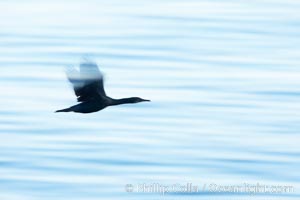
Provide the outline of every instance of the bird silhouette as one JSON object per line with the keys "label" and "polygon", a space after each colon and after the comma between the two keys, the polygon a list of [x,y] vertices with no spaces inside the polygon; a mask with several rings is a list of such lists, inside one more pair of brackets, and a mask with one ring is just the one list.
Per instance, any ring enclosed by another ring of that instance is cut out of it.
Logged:
{"label": "bird silhouette", "polygon": [[106,95],[104,88],[103,74],[100,71],[96,63],[91,62],[87,61],[80,64],[80,69],[79,71],[72,67],[66,71],[67,77],[73,87],[75,95],[77,96],[77,101],[82,103],[63,109],[55,111],[58,112],[66,112],[87,113],[91,113],[99,111],[109,106],[113,106],[123,104],[127,104],[143,102],[150,101],[150,100],[143,99],[139,97],[134,97],[118,99],[114,99]]}

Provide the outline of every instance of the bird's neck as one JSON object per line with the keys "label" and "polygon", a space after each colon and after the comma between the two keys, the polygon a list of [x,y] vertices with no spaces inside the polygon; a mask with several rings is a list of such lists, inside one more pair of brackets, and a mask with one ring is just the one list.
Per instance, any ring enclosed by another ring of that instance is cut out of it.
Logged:
{"label": "bird's neck", "polygon": [[110,106],[111,105],[112,106],[116,105],[125,104],[134,103],[132,98],[123,98],[121,99],[112,99]]}

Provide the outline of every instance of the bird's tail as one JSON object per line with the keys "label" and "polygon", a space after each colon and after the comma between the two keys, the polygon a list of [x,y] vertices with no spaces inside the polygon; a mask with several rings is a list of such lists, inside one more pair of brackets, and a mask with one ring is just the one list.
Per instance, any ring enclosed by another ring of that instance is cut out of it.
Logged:
{"label": "bird's tail", "polygon": [[69,108],[65,108],[67,109],[63,109],[55,111],[55,113],[60,112],[69,112],[73,111]]}

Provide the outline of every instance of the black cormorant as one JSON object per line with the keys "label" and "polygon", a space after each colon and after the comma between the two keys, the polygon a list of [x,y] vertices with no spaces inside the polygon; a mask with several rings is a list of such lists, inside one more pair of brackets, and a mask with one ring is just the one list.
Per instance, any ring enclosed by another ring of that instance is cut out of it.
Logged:
{"label": "black cormorant", "polygon": [[134,97],[119,99],[114,99],[107,96],[104,89],[103,76],[98,67],[96,63],[88,62],[88,61],[80,64],[80,71],[73,68],[68,70],[66,74],[69,81],[72,83],[75,94],[77,97],[77,101],[81,103],[68,108],[55,111],[58,112],[67,112],[86,113],[90,113],[99,111],[109,106],[132,103],[136,103],[143,102],[151,100],[146,100],[138,97]]}

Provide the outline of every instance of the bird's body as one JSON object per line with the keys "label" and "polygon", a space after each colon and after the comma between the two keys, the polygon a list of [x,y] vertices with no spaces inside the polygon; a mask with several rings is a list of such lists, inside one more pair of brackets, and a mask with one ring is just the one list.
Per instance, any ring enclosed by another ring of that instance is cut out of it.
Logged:
{"label": "bird's body", "polygon": [[69,108],[64,109],[55,111],[58,112],[69,112],[86,113],[90,113],[99,111],[107,107],[107,105],[101,104],[98,102],[94,100],[90,101],[88,101],[80,103]]}
{"label": "bird's body", "polygon": [[85,62],[80,65],[80,71],[73,69],[67,71],[68,80],[72,83],[75,94],[77,97],[77,101],[81,103],[62,110],[58,110],[55,112],[66,112],[87,113],[91,113],[99,111],[107,107],[107,106],[111,106],[130,103],[136,103],[146,101],[151,101],[147,100],[137,97],[133,97],[120,99],[114,99],[107,96],[104,89],[103,76],[101,72],[99,71],[98,66],[94,63],[89,62]]}

